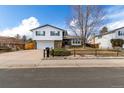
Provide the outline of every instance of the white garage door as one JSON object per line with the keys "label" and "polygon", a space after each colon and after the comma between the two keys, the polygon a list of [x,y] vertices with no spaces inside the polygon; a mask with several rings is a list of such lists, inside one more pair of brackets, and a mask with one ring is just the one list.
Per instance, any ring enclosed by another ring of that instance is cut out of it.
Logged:
{"label": "white garage door", "polygon": [[47,40],[43,41],[36,41],[37,43],[37,49],[43,49],[47,47],[52,48],[54,48],[54,41],[50,40]]}

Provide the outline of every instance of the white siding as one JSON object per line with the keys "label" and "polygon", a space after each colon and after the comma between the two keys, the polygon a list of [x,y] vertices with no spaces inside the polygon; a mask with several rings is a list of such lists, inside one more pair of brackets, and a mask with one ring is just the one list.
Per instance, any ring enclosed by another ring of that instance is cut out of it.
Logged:
{"label": "white siding", "polygon": [[[33,39],[36,40],[62,40],[63,38],[63,34],[62,36],[63,31],[59,29],[49,26],[45,26],[45,27],[40,28],[33,31]],[[50,36],[50,31],[60,31],[60,36]],[[36,36],[36,31],[45,31],[45,36]]]}
{"label": "white siding", "polygon": [[100,38],[97,37],[95,40],[95,43],[99,44],[99,48],[105,49],[108,48],[112,48],[111,41],[112,38],[114,38],[114,34],[106,34],[108,35],[104,35]]}
{"label": "white siding", "polygon": [[36,41],[37,45],[37,49],[45,49],[46,47],[53,48],[54,48],[54,41],[48,40],[43,41],[45,40],[38,40]]}
{"label": "white siding", "polygon": [[103,34],[101,38],[97,37],[95,39],[95,43],[98,44],[99,44],[99,48],[104,48],[104,49],[108,48],[112,48],[111,39],[123,39],[124,41],[124,35],[119,36],[118,33],[118,31],[122,31],[120,32],[124,33],[124,28],[120,29],[119,29],[114,32],[115,33],[111,33],[104,35]]}
{"label": "white siding", "polygon": [[[124,28],[122,29],[120,29],[115,32],[115,38],[119,38],[124,40]],[[122,34],[123,32],[123,35],[119,36],[118,33],[119,30]]]}

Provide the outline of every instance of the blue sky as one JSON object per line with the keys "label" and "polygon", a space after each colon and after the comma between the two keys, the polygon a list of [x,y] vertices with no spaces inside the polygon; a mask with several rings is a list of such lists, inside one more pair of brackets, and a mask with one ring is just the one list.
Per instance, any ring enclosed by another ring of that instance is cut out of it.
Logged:
{"label": "blue sky", "polygon": [[51,24],[60,26],[64,26],[65,24],[65,22],[68,16],[70,15],[71,11],[71,6],[45,6],[41,5],[43,6],[0,6],[0,29],[11,28],[11,27],[19,25],[21,21],[22,20],[26,18],[32,17],[32,16],[38,19],[38,21],[42,24]]}
{"label": "blue sky", "polygon": [[[70,16],[72,12],[72,10],[71,6],[67,5],[63,5],[54,6],[56,5],[47,6],[43,5],[39,6],[35,5],[35,6],[28,5],[26,6],[22,5],[18,6],[11,6],[13,5],[7,6],[2,6],[1,4],[0,9],[0,35],[7,35],[22,34],[28,34],[30,33],[24,33],[24,31],[27,32],[25,31],[32,28],[32,27],[36,27],[40,25],[47,24],[55,25],[56,26],[66,29],[66,24],[67,20]],[[105,10],[106,14],[105,21],[106,22],[105,26],[106,26],[111,30],[120,27],[124,26],[124,6],[102,6]],[[30,23],[32,26],[31,28]]]}

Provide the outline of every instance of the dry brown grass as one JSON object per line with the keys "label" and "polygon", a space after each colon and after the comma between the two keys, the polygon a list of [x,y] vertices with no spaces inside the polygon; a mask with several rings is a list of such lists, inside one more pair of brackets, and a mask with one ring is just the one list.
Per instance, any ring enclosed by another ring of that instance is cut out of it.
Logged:
{"label": "dry brown grass", "polygon": [[105,50],[107,49],[69,49],[73,55],[75,50],[75,54],[83,56],[85,55],[89,55],[102,56],[124,56],[124,52],[115,50],[113,49],[109,50],[111,49],[107,50],[109,49]]}

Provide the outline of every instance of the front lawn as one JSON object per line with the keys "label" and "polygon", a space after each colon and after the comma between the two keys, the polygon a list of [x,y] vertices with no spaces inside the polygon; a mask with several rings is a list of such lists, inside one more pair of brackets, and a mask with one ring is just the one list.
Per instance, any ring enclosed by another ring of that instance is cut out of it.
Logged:
{"label": "front lawn", "polygon": [[122,51],[121,51],[114,49],[103,49],[89,48],[70,48],[67,50],[71,51],[72,56],[75,52],[76,55],[86,56],[84,55],[89,55],[102,56],[124,56],[124,52]]}

